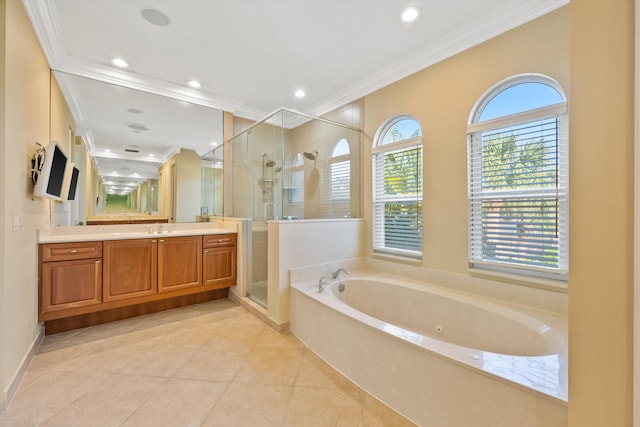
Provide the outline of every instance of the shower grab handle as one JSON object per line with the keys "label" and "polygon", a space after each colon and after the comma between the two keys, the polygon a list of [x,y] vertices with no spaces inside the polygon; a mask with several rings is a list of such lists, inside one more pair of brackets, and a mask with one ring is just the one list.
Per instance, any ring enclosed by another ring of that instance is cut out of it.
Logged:
{"label": "shower grab handle", "polygon": [[274,203],[265,203],[264,207],[263,220],[265,224],[267,224],[269,220],[268,211],[269,207],[271,207],[274,215],[275,213],[275,207]]}

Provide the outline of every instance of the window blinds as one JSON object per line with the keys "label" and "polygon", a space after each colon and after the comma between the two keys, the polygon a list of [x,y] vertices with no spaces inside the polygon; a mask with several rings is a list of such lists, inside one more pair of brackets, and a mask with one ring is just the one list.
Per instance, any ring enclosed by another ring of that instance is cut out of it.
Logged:
{"label": "window blinds", "polygon": [[520,115],[509,116],[493,123],[469,125],[477,130],[469,133],[469,252],[471,265],[500,266],[513,266],[520,269],[566,275],[567,263],[567,171],[566,133],[563,115],[554,115],[567,109],[564,103],[561,108],[557,105],[528,112],[526,116]]}
{"label": "window blinds", "polygon": [[422,148],[420,138],[403,141],[403,142],[384,145],[374,150],[373,158],[374,180],[374,193],[373,197],[374,211],[374,250],[383,252],[400,253],[407,255],[419,256],[422,251]]}

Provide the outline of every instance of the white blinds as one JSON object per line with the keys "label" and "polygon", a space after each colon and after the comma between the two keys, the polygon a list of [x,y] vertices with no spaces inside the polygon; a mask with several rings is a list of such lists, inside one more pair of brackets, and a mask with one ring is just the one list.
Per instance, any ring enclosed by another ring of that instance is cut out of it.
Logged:
{"label": "white blinds", "polygon": [[472,265],[514,268],[535,271],[557,275],[566,275],[567,269],[568,160],[567,156],[566,103],[527,112],[526,118],[523,114],[504,117],[493,123],[478,123],[470,126],[469,141],[469,257]]}
{"label": "white blinds", "polygon": [[324,187],[324,191],[322,208],[324,217],[331,218],[345,217],[350,216],[350,192],[351,183],[350,176],[350,165],[349,154],[331,158],[329,165],[327,184]]}
{"label": "white blinds", "polygon": [[374,212],[374,250],[383,252],[398,253],[411,256],[420,256],[422,249],[422,147],[420,137],[398,143],[386,144],[374,149],[373,158],[374,190],[373,198]]}

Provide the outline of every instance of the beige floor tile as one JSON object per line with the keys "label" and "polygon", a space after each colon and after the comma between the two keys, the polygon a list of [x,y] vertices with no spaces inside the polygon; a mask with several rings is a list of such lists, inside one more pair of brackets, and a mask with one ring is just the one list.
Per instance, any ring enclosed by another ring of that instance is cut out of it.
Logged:
{"label": "beige floor tile", "polygon": [[288,386],[253,384],[246,384],[232,383],[220,399],[202,426],[209,427],[224,427],[228,426],[241,427],[245,426],[249,427],[258,426],[266,427],[273,426],[281,426],[285,416],[292,393],[293,388]]}
{"label": "beige floor tile", "polygon": [[84,427],[88,425],[96,426],[107,425],[119,425],[124,421],[151,396],[157,392],[167,380],[163,378],[121,375],[112,375],[57,413],[43,425],[47,426]]}
{"label": "beige floor tile", "polygon": [[174,378],[169,380],[149,399],[132,414],[122,426],[138,427],[183,426],[200,426],[226,389],[229,383]]}
{"label": "beige floor tile", "polygon": [[0,420],[7,422],[13,422],[21,425],[42,423],[81,396],[107,379],[107,375],[90,373],[54,371],[47,379],[34,386],[19,389],[4,413],[0,414]]}
{"label": "beige floor tile", "polygon": [[244,383],[265,384],[273,384],[291,386],[294,384],[303,355],[303,350],[293,350],[265,349],[255,348],[250,354],[246,362],[239,371],[236,376],[234,382]]}
{"label": "beige floor tile", "polygon": [[74,360],[87,354],[98,346],[99,342],[93,339],[82,337],[73,336],[62,339],[53,339],[45,338],[45,340],[34,356],[30,364],[30,369],[59,369],[69,364]]}
{"label": "beige floor tile", "polygon": [[131,374],[166,377],[171,377],[189,360],[198,352],[202,346],[198,345],[163,342],[157,342],[150,350],[135,358],[122,367],[118,372],[120,374]]}
{"label": "beige floor tile", "polygon": [[235,347],[223,345],[214,345],[210,344],[200,348],[175,374],[174,377],[201,379],[230,382],[235,378],[236,374],[251,354],[251,349],[244,347]]}
{"label": "beige floor tile", "polygon": [[283,426],[338,426],[351,427],[364,426],[362,405],[347,394],[341,392],[335,388],[307,387],[295,387]]}
{"label": "beige floor tile", "polygon": [[210,342],[213,336],[217,333],[220,328],[220,326],[214,323],[212,324],[206,324],[183,322],[179,322],[180,327],[176,328],[171,332],[162,337],[160,341],[175,343],[204,345]]}
{"label": "beige floor tile", "polygon": [[209,337],[208,344],[219,345],[225,345],[238,347],[253,348],[255,347],[257,339],[266,326],[262,325],[230,325],[219,323],[208,332],[210,333]]}
{"label": "beige floor tile", "polygon": [[354,383],[333,368],[309,349],[305,349],[304,355],[296,381],[296,386],[307,387],[319,387],[330,388],[334,387],[338,389],[342,392],[350,395],[354,399],[361,403],[365,393]]}
{"label": "beige floor tile", "polygon": [[364,392],[308,349],[291,334],[278,334],[245,310],[229,300],[221,300],[46,337],[27,371],[9,408],[0,415],[0,427],[99,425],[157,426],[163,425],[252,426],[408,426],[412,424]]}
{"label": "beige floor tile", "polygon": [[266,326],[257,338],[256,346],[257,348],[290,349],[301,350],[305,347],[297,338],[290,333],[285,333],[281,334]]}
{"label": "beige floor tile", "polygon": [[86,354],[79,357],[73,360],[62,368],[65,371],[72,371],[100,373],[115,373],[132,360],[142,355],[154,346],[154,342],[145,341],[139,342],[131,342],[112,339],[100,340],[96,347]]}
{"label": "beige floor tile", "polygon": [[372,396],[364,392],[363,416],[364,424],[369,427],[415,427],[416,425],[389,407],[379,401]]}

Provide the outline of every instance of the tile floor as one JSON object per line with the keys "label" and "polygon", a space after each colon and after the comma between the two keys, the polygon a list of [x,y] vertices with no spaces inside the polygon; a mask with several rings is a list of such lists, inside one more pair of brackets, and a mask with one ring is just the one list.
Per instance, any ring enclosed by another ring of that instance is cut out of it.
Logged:
{"label": "tile floor", "polygon": [[0,416],[0,427],[19,426],[310,426],[407,426],[412,424],[364,392],[316,356],[291,334],[278,334],[229,299],[225,299],[45,337],[10,405]]}

